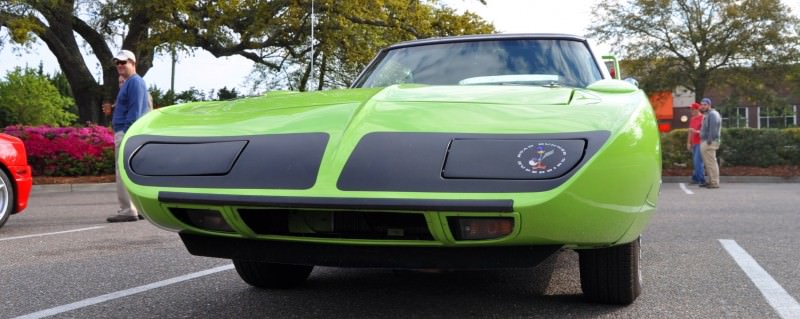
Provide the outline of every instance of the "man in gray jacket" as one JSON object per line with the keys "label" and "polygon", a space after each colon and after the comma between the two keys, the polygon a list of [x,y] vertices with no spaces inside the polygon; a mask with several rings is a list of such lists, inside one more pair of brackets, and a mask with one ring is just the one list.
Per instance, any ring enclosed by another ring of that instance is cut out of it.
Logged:
{"label": "man in gray jacket", "polygon": [[720,146],[721,124],[721,115],[712,107],[710,98],[703,98],[701,102],[701,111],[705,114],[700,131],[700,136],[701,140],[700,147],[700,151],[704,162],[705,170],[709,177],[706,183],[699,185],[705,187],[711,189],[719,188],[719,167],[717,162],[716,153]]}

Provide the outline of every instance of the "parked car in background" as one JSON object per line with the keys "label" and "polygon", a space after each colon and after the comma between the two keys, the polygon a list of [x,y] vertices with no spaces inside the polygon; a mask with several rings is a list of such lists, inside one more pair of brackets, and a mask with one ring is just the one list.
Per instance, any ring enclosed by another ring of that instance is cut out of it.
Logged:
{"label": "parked car in background", "polygon": [[26,150],[22,141],[16,137],[0,133],[0,228],[4,225],[10,216],[22,212],[27,206],[32,184],[32,176],[31,168],[28,164]]}
{"label": "parked car in background", "polygon": [[632,83],[614,79],[583,37],[559,34],[503,34],[429,39],[396,44],[381,51],[349,89],[304,93],[282,93],[231,101],[189,103],[155,110],[132,125],[122,145],[121,175],[137,207],[157,226],[178,232],[191,254],[232,259],[239,276],[251,286],[288,289],[304,282],[315,266],[463,269],[531,267],[563,249],[574,249],[580,254],[580,276],[584,295],[591,301],[630,304],[641,294],[640,237],[656,209],[661,181],[660,139],[648,97]]}

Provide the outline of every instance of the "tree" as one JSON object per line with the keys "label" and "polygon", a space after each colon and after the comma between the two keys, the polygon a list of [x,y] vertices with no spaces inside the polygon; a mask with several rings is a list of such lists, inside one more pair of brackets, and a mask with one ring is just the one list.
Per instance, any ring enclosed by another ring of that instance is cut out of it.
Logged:
{"label": "tree", "polygon": [[53,75],[48,77],[48,79],[54,86],[62,96],[68,97],[72,98],[73,96],[71,88],[67,79],[63,72],[55,72]]}
{"label": "tree", "polygon": [[[55,56],[75,95],[81,121],[97,121],[101,118],[98,106],[103,99],[113,99],[118,91],[116,71],[110,60],[121,42],[121,48],[131,50],[137,57],[137,72],[144,76],[152,66],[155,53],[160,50],[167,51],[174,47],[178,50],[188,51],[203,49],[217,57],[239,55],[276,71],[282,70],[285,59],[303,57],[308,46],[311,0],[260,0],[216,1],[208,0],[186,1],[154,0],[150,1],[130,0],[52,0],[48,1],[28,0],[0,1],[0,28],[8,29],[11,42],[24,46],[37,38],[43,41]],[[358,25],[369,25],[405,32],[418,37],[417,29],[425,16],[417,16],[418,10],[403,11],[399,8],[416,8],[433,6],[438,1],[406,0],[359,0],[334,2],[319,0],[319,10],[329,12],[339,20]],[[102,65],[102,85],[96,81],[82,54],[80,40],[84,42]]]}
{"label": "tree", "polygon": [[18,67],[6,74],[5,80],[0,82],[0,107],[0,126],[4,127],[12,124],[35,125],[47,125],[58,126],[72,124],[77,117],[68,110],[75,103],[72,99],[61,95],[58,90],[45,75],[41,74],[36,70],[28,68],[24,69]]}
{"label": "tree", "polygon": [[317,1],[315,16],[313,50],[310,43],[293,47],[288,50],[281,48],[271,52],[270,56],[280,68],[274,68],[267,64],[256,64],[250,76],[251,94],[255,94],[260,89],[286,89],[304,91],[311,89],[317,90],[350,86],[358,74],[380,49],[397,42],[439,36],[495,33],[494,26],[473,13],[458,14],[454,9],[440,4],[436,1],[430,1],[431,5],[425,5],[417,1],[399,0],[335,2],[331,0]]}
{"label": "tree", "polygon": [[153,84],[148,90],[149,93],[153,100],[153,109],[158,108],[175,104],[176,96],[172,90],[168,90],[164,92],[159,88]]}
{"label": "tree", "polygon": [[232,100],[238,98],[238,93],[235,88],[229,89],[226,86],[222,88],[217,92],[217,100]]}
{"label": "tree", "polygon": [[194,87],[190,87],[189,89],[181,92],[175,96],[175,103],[184,103],[198,101],[205,101],[206,97],[204,93]]}
{"label": "tree", "polygon": [[707,88],[715,81],[725,81],[714,76],[723,68],[783,64],[800,62],[800,20],[779,0],[745,0],[739,1],[717,0],[615,0],[599,2],[593,8],[594,22],[590,26],[588,36],[607,43],[614,43],[616,53],[624,53],[625,59],[637,61],[629,65],[627,72],[642,78],[640,82],[652,89],[671,89],[679,84],[694,90],[698,100],[703,97]]}

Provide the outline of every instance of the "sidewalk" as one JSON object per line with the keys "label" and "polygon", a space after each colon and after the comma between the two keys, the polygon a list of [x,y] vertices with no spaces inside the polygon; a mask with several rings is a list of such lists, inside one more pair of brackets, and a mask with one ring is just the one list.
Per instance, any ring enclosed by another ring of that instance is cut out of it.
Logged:
{"label": "sidewalk", "polygon": [[[60,184],[38,185],[33,185],[32,192],[37,194],[46,193],[69,192],[94,192],[103,191],[116,192],[115,183],[88,183],[86,184]],[[720,176],[720,182],[723,183],[800,183],[800,177],[789,177],[757,176]],[[690,177],[688,176],[662,176],[662,183],[689,183]]]}

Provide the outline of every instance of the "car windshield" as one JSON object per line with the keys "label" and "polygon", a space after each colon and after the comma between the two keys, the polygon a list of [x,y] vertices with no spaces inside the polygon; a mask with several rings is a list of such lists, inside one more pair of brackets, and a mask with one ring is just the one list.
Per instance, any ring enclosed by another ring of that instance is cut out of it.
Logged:
{"label": "car windshield", "polygon": [[403,47],[390,50],[362,76],[356,87],[383,87],[395,84],[410,83],[433,85],[528,85],[584,87],[602,78],[600,71],[588,48],[583,42],[563,39],[503,39],[445,43]]}
{"label": "car windshield", "polygon": [[354,86],[359,87],[381,87],[403,83],[412,83],[434,85],[526,85],[584,87],[602,78],[600,71],[588,48],[583,42],[563,39],[503,39],[433,44],[405,47],[390,50],[366,72]]}

